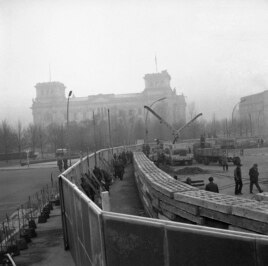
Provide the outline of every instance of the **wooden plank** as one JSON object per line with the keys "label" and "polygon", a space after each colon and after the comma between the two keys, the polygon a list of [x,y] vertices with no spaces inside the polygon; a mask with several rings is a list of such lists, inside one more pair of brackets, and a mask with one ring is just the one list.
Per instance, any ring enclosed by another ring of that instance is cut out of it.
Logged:
{"label": "wooden plank", "polygon": [[152,205],[152,206],[158,210],[160,210],[160,208],[159,199],[154,197],[153,196]]}
{"label": "wooden plank", "polygon": [[165,220],[169,221],[171,219],[169,219],[165,216],[159,213],[158,214],[158,218],[161,220]]}
{"label": "wooden plank", "polygon": [[173,213],[168,211],[168,210],[163,209],[161,210],[164,216],[165,216],[170,220],[174,221],[176,219],[176,215]]}
{"label": "wooden plank", "polygon": [[265,223],[249,219],[241,217],[239,217],[232,215],[232,225],[250,230],[255,232],[260,233],[267,235],[268,235],[268,223]]}
{"label": "wooden plank", "polygon": [[200,216],[209,218],[215,220],[230,224],[231,224],[231,215],[212,210],[206,208],[200,207],[199,210],[199,214]]}
{"label": "wooden plank", "polygon": [[202,217],[196,216],[183,210],[177,208],[173,206],[160,201],[160,208],[162,209],[162,213],[163,211],[167,211],[171,214],[174,214],[197,224],[204,224],[204,219]]}
{"label": "wooden plank", "polygon": [[199,215],[199,208],[200,207],[189,204],[181,202],[179,202],[164,195],[153,189],[154,188],[149,188],[150,193],[151,195],[152,193],[153,197],[157,197],[160,200],[170,205],[172,205],[178,208],[179,209],[183,210],[190,213],[194,215]]}
{"label": "wooden plank", "polygon": [[228,229],[234,231],[244,232],[249,233],[256,233],[256,232],[249,230],[239,227],[233,226],[234,225],[229,225]]}
{"label": "wooden plank", "polygon": [[250,231],[264,234],[268,234],[268,224],[266,223],[261,222],[241,217],[236,216],[231,214],[224,214],[220,212],[215,211],[200,207],[199,212],[200,210],[200,216],[206,217],[212,219],[220,221],[236,227],[242,228]]}

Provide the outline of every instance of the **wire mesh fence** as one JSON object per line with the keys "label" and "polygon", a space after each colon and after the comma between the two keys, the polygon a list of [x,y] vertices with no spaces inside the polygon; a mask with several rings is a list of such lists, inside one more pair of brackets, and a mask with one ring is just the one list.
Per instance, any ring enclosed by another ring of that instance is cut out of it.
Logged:
{"label": "wire mesh fence", "polygon": [[9,253],[15,256],[20,254],[20,250],[26,249],[28,248],[27,244],[31,242],[31,238],[33,238],[37,236],[35,229],[36,229],[38,223],[45,223],[49,217],[50,212],[53,208],[53,204],[58,205],[60,204],[59,195],[59,191],[58,180],[54,181],[51,173],[51,180],[49,184],[48,184],[39,191],[29,196],[28,197],[27,201],[19,205],[16,209],[12,214],[6,214],[5,219],[1,221],[0,226],[0,265],[5,258],[5,254]]}

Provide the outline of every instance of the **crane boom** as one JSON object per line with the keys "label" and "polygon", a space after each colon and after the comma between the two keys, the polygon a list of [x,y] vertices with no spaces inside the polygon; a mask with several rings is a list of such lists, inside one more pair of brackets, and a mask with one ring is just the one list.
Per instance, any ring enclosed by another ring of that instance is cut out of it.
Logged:
{"label": "crane boom", "polygon": [[151,112],[154,116],[158,118],[160,122],[161,123],[165,124],[172,132],[173,135],[175,135],[176,131],[172,126],[161,117],[153,110],[149,107],[145,105],[144,108]]}
{"label": "crane boom", "polygon": [[173,141],[173,145],[177,140],[181,131],[185,129],[187,127],[199,117],[202,116],[202,113],[199,113],[199,114],[194,117],[194,118],[189,121],[184,125],[176,131],[175,136]]}
{"label": "crane boom", "polygon": [[172,132],[173,137],[174,135],[173,145],[176,142],[179,137],[180,133],[193,122],[199,117],[203,114],[201,112],[192,119],[184,125],[177,130],[176,130],[167,122],[153,110],[149,107],[145,105],[144,108],[149,111],[156,117],[159,119],[160,123],[162,123],[166,125]]}

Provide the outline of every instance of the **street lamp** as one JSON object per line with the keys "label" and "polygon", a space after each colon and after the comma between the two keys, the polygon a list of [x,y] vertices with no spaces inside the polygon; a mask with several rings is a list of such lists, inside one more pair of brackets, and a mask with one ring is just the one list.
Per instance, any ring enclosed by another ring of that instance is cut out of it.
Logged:
{"label": "street lamp", "polygon": [[71,158],[70,145],[70,141],[69,126],[69,104],[70,96],[72,95],[72,91],[69,91],[67,102],[67,130],[68,140],[69,156],[69,166],[71,166]]}
{"label": "street lamp", "polygon": [[235,110],[238,105],[238,104],[242,103],[246,101],[246,99],[243,99],[241,100],[237,103],[234,105],[232,112],[232,132],[234,128],[233,126],[234,114],[234,112]]}
{"label": "street lamp", "polygon": [[[146,113],[145,124],[145,139],[147,145],[148,142],[148,129],[147,125],[148,115],[148,109]],[[161,101],[166,99],[166,97],[163,97],[157,100],[150,104],[152,105],[148,106],[151,108],[154,104]]]}

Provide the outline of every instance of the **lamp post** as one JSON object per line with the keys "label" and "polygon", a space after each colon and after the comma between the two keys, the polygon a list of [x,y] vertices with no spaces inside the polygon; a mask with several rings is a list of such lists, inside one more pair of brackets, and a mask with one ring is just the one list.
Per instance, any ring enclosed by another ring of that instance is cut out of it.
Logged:
{"label": "lamp post", "polygon": [[[148,115],[148,109],[146,113],[145,124],[145,140],[147,144],[148,142],[148,129],[147,125]],[[151,108],[154,104],[161,101],[166,99],[166,97],[161,97],[163,98],[158,99],[152,103],[151,104],[149,107]]]}
{"label": "lamp post", "polygon": [[238,104],[242,103],[246,101],[246,99],[242,99],[242,100],[235,104],[232,111],[232,132],[234,128],[233,126],[234,114],[234,112],[235,110],[238,105]]}
{"label": "lamp post", "polygon": [[69,125],[69,104],[70,96],[72,95],[72,91],[69,91],[67,102],[67,129],[68,141],[69,157],[69,166],[71,166],[71,157],[70,144],[70,140]]}

